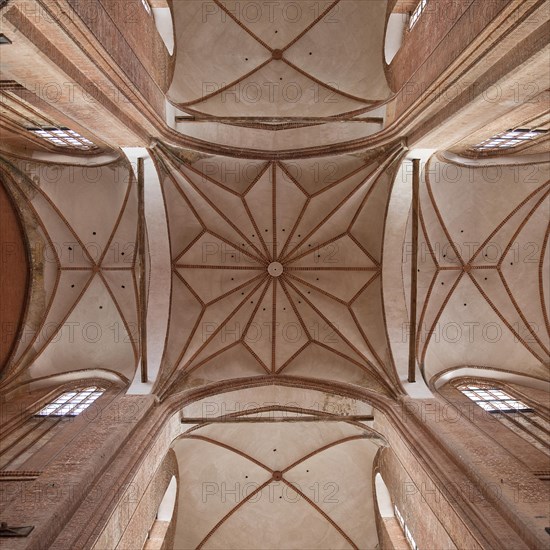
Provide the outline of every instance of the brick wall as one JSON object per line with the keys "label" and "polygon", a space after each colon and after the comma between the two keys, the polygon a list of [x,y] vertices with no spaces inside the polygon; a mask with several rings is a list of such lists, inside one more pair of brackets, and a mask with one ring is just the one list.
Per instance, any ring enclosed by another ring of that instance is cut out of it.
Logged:
{"label": "brick wall", "polygon": [[26,247],[17,212],[2,182],[0,180],[0,370],[3,368],[12,350],[22,318],[24,312],[27,292],[28,272],[29,267],[27,259]]}
{"label": "brick wall", "polygon": [[467,47],[511,0],[430,0],[417,23],[411,30],[406,32],[402,45],[387,69],[387,76],[390,87],[395,92],[399,92],[395,108],[396,118],[408,108],[442,73]]}

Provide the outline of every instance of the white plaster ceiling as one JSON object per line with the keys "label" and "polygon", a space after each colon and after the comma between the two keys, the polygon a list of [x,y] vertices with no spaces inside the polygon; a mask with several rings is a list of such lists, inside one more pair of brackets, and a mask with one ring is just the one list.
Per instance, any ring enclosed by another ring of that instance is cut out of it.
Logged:
{"label": "white plaster ceiling", "polygon": [[237,1],[188,2],[177,0],[173,3],[176,34],[176,66],[168,97],[182,111],[199,121],[180,121],[176,129],[186,135],[213,143],[232,144],[269,150],[304,147],[304,138],[311,147],[362,138],[380,130],[385,111],[377,108],[392,96],[384,72],[383,53],[387,0],[315,0],[269,2]]}
{"label": "white plaster ceiling", "polygon": [[138,320],[135,247],[137,226],[137,198],[135,182],[128,164],[119,161],[93,166],[62,165],[45,162],[24,161],[14,158],[4,165],[24,197],[24,208],[29,208],[37,223],[29,232],[32,254],[36,261],[33,276],[32,297],[22,335],[4,381],[11,381],[19,374],[25,379],[47,379],[64,373],[77,372],[82,379],[102,372],[115,374],[122,382],[132,378],[136,365],[138,349]]}
{"label": "white plaster ceiling", "polygon": [[[421,186],[420,197],[421,202],[418,297],[418,324],[417,354],[428,381],[441,372],[465,366],[484,367],[527,375],[546,381],[550,364],[549,294],[550,290],[549,228],[550,208],[550,163],[483,166],[465,166],[436,155],[430,160]],[[404,266],[404,278],[410,281],[408,261]]]}
{"label": "white plaster ceiling", "polygon": [[161,378],[156,390],[163,392],[175,384],[180,388],[232,379],[280,374],[351,383],[387,394],[396,382],[385,330],[380,277],[385,211],[400,150],[370,159],[355,155],[274,163],[192,155],[182,160],[166,148],[157,149],[157,162],[164,172],[163,187],[168,215],[173,275],[170,322]]}
{"label": "white plaster ceiling", "polygon": [[240,549],[322,548],[329,549],[376,549],[378,542],[373,510],[372,463],[381,442],[358,423],[332,422],[296,422],[269,423],[221,423],[192,428],[172,445],[178,458],[180,497],[175,539],[177,548]]}
{"label": "white plaster ceiling", "polygon": [[[178,131],[210,143],[269,151],[291,151],[282,161],[263,161],[203,155],[159,145],[151,153],[159,173],[167,215],[172,283],[165,349],[154,391],[162,399],[200,387],[221,392],[187,408],[198,417],[213,409],[237,410],[255,401],[266,415],[282,408],[289,417],[316,412],[372,414],[371,406],[335,396],[335,386],[368,391],[380,398],[401,394],[387,335],[382,286],[383,247],[387,207],[403,150],[361,151],[351,154],[300,159],[300,150],[360,139],[381,129],[389,93],[382,61],[387,0],[315,0],[267,2],[240,1],[210,2],[175,0],[176,70],[168,96],[181,112],[197,119],[177,122]],[[428,382],[451,369],[480,366],[546,379],[548,375],[550,278],[548,164],[470,169],[434,156],[421,185],[417,358]],[[180,466],[177,548],[376,548],[377,541],[372,498],[372,463],[380,442],[368,438],[360,423],[316,422],[215,423],[194,428],[173,444]],[[13,160],[16,182],[38,219],[35,241],[44,241],[46,262],[32,289],[37,315],[29,319],[6,380],[13,382],[72,374],[95,377],[109,371],[125,382],[133,378],[138,358],[136,268],[137,194],[129,164],[117,162],[93,168]],[[384,288],[408,303],[410,265],[404,261],[400,288]],[[306,404],[308,384],[324,388],[316,403]],[[259,385],[221,395],[232,382]],[[259,498],[247,499],[251,487]],[[274,386],[284,376],[286,386]]]}

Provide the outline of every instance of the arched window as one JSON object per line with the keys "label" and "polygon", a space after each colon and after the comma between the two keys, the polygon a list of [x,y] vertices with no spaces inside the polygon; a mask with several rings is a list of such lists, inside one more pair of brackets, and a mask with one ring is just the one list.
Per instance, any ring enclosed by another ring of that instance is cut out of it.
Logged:
{"label": "arched window", "polygon": [[152,10],[151,5],[150,5],[148,0],[141,0],[142,5],[149,15],[152,15]]}
{"label": "arched window", "polygon": [[409,29],[412,29],[418,21],[422,13],[426,7],[428,0],[420,0],[418,4],[412,13],[409,22]]}
{"label": "arched window", "polygon": [[[375,480],[375,488],[378,507],[381,518],[382,518],[388,521],[397,521],[409,546],[414,550],[418,550],[418,547],[404,518],[397,506],[393,503],[388,489],[380,473],[376,473]],[[392,540],[396,548],[400,546],[400,540]],[[388,534],[391,539],[391,534]]]}
{"label": "arched window", "polygon": [[550,455],[550,445],[548,441],[550,434],[550,423],[533,408],[508,392],[493,384],[469,383],[456,386],[462,393],[488,413],[495,416],[509,428],[516,433],[544,452]]}
{"label": "arched window", "polygon": [[395,504],[394,509],[395,515],[408,543],[413,550],[418,550],[418,547],[416,543],[408,526],[403,517],[403,516]]}
{"label": "arched window", "polygon": [[44,126],[42,127],[37,127],[27,128],[30,132],[44,140],[58,147],[61,147],[75,149],[86,151],[93,151],[99,148],[94,143],[75,131],[65,127],[58,127]]}
{"label": "arched window", "polygon": [[548,129],[534,128],[517,128],[502,132],[475,145],[471,149],[472,152],[480,152],[485,153],[498,152],[507,149],[512,149],[526,144],[531,141],[538,139],[544,136],[548,133]]}
{"label": "arched window", "polygon": [[149,532],[141,550],[157,550],[163,546],[172,518],[177,498],[177,481],[175,476],[172,476],[171,480],[159,505],[156,518]]}
{"label": "arched window", "polygon": [[35,416],[77,416],[90,406],[96,400],[104,393],[104,389],[94,386],[78,390],[65,392],[49,403],[38,412]]}
{"label": "arched window", "polygon": [[98,386],[90,386],[86,388],[63,392],[40,408],[37,412],[29,411],[22,415],[21,420],[3,435],[0,450],[0,469],[6,472],[26,467],[25,463],[32,457],[74,417],[79,415],[104,393],[105,389]]}
{"label": "arched window", "polygon": [[485,410],[491,412],[502,412],[525,411],[532,412],[532,409],[520,401],[515,399],[505,392],[495,387],[481,387],[477,385],[467,384],[459,387],[461,392]]}

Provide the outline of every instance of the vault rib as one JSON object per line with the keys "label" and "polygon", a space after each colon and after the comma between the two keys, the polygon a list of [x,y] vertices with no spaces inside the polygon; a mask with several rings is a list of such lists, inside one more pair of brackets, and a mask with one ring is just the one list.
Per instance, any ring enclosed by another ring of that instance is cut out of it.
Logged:
{"label": "vault rib", "polygon": [[300,490],[287,480],[283,478],[282,480],[286,485],[290,487],[298,494],[332,525],[338,532],[350,545],[354,550],[359,550],[359,548],[352,540],[334,520],[325,512],[311,499]]}
{"label": "vault rib", "polygon": [[543,242],[539,259],[538,271],[540,304],[543,313],[543,317],[545,321],[546,329],[549,336],[550,336],[550,321],[548,315],[544,293],[543,275],[543,271],[544,261],[549,239],[550,235],[550,221],[546,230]]}
{"label": "vault rib", "polygon": [[[367,363],[368,367],[376,371],[376,366],[370,362],[370,360],[352,344],[332,322],[310,301],[291,281],[287,281],[288,283],[299,296],[314,310],[317,315],[321,317],[326,324],[336,333],[337,333],[344,342]],[[368,368],[364,366],[365,369],[370,372]],[[314,341],[318,343],[317,339]]]}
{"label": "vault rib", "polygon": [[259,283],[248,293],[232,311],[218,326],[211,334],[186,362],[183,368],[184,372],[193,361],[208,345],[226,325],[229,321],[243,306],[257,290],[266,279],[267,275],[259,275],[247,284],[250,284],[259,278],[261,278]]}
{"label": "vault rib", "polygon": [[283,53],[297,42],[315,26],[327,16],[329,12],[333,10],[336,5],[339,4],[340,0],[334,0],[326,9],[321,12],[319,16],[312,21],[309,25],[285,46],[281,49]]}
{"label": "vault rib", "polygon": [[[307,235],[288,253],[284,256],[282,261],[286,261],[301,246],[325,224],[329,221],[336,212],[347,202],[371,179],[375,183],[379,177],[397,157],[399,153],[398,151],[394,151],[375,171],[367,174],[315,227],[307,233]],[[324,193],[330,189],[333,185],[330,185],[323,189],[315,195]],[[346,176],[346,180],[352,177],[361,170],[357,170]],[[360,168],[363,170],[369,166],[365,165]]]}
{"label": "vault rib", "polygon": [[543,189],[550,184],[550,180],[541,185],[524,198],[521,202],[517,204],[515,208],[511,211],[508,214],[495,228],[490,234],[483,242],[472,256],[469,261],[471,265],[473,262],[481,252],[487,245],[508,222],[515,213],[528,202],[534,197]]}
{"label": "vault rib", "polygon": [[[195,183],[182,172],[178,170],[178,173],[194,190],[209,207],[214,211],[244,240],[248,243],[257,254],[261,257],[261,252],[231,220],[209,199],[200,188],[197,187]],[[177,166],[172,161],[168,159],[168,161],[177,171]],[[236,250],[240,250],[238,246],[233,244]],[[215,232],[209,231],[211,234],[215,235]],[[247,254],[243,249],[243,253]],[[184,192],[183,188],[181,192]],[[252,255],[248,254],[252,257]]]}
{"label": "vault rib", "polygon": [[226,85],[209,94],[207,94],[201,97],[191,101],[178,104],[178,106],[183,108],[194,105],[199,104],[213,97],[218,95],[235,86],[262,69],[273,60],[269,58],[245,74]]}

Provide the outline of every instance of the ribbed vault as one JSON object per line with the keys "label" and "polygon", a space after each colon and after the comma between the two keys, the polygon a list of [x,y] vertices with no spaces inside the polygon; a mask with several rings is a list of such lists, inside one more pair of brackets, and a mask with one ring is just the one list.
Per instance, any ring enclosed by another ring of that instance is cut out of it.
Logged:
{"label": "ribbed vault", "polygon": [[[391,95],[384,76],[382,58],[376,54],[382,49],[387,0],[373,0],[366,2],[331,0],[296,2],[283,1],[271,5],[250,1],[214,1],[208,4],[197,2],[176,2],[174,6],[177,32],[177,65],[169,96],[181,108],[194,112],[218,116],[281,116],[285,115],[326,116],[357,110],[386,99]],[[373,31],[366,36],[363,31],[367,25]],[[296,93],[285,90],[291,82]],[[261,95],[252,95],[253,86]]]}
{"label": "ribbed vault", "polygon": [[360,139],[379,131],[383,126],[386,102],[391,96],[383,66],[383,52],[387,0],[356,1],[352,0],[293,1],[267,2],[215,0],[211,3],[174,1],[177,51],[175,73],[167,98],[181,111],[175,128],[183,134],[213,143],[268,150],[298,149]]}
{"label": "ribbed vault", "polygon": [[137,362],[139,344],[136,269],[137,194],[135,181],[129,165],[119,161],[96,166],[63,165],[12,158],[3,161],[1,167],[6,181],[15,192],[21,209],[26,212],[27,230],[33,261],[33,277],[31,301],[18,345],[4,375],[5,384],[22,375],[19,381],[45,379],[69,373],[77,373],[82,378],[97,375],[99,371],[111,378],[126,381],[132,378]]}
{"label": "ribbed vault", "polygon": [[[324,548],[329,549],[376,548],[378,541],[374,518],[372,475],[373,460],[382,442],[367,428],[358,423],[334,422],[302,422],[297,418],[293,422],[257,423],[222,423],[193,427],[172,444],[179,462],[181,495],[176,537],[180,548],[274,548]],[[286,418],[292,419],[287,411]]]}
{"label": "ribbed vault", "polygon": [[239,377],[284,374],[347,382],[386,392],[394,385],[395,377],[386,335],[381,290],[382,243],[386,208],[400,149],[375,157],[352,156],[290,163],[276,162],[237,161],[233,159],[182,157],[163,147],[157,153],[157,160],[164,173],[163,185],[169,220],[173,270],[171,314],[161,385],[164,391],[173,384],[187,386]]}
{"label": "ribbed vault", "polygon": [[470,166],[453,163],[442,156],[434,156],[427,166],[421,192],[418,317],[417,357],[428,379],[447,370],[464,366],[485,367],[547,379],[550,360],[549,289],[549,264],[550,168],[548,163],[484,166]]}

